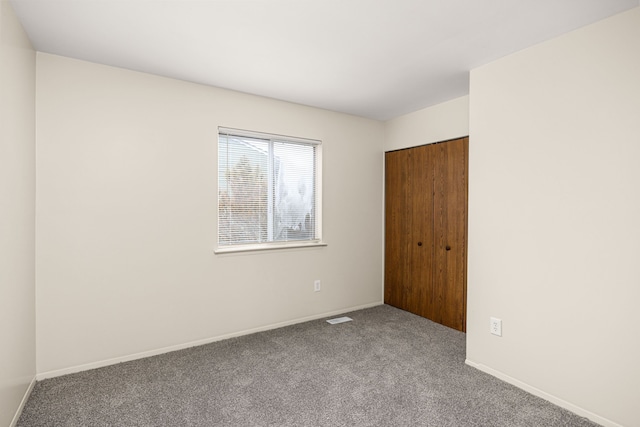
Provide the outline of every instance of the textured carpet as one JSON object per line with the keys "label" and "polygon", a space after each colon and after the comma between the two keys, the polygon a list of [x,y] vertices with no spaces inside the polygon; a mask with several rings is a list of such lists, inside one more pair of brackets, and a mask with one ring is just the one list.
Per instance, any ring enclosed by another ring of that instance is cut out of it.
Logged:
{"label": "textured carpet", "polygon": [[335,325],[319,320],[218,342],[162,355],[42,381],[37,383],[18,423],[19,427],[52,426],[435,426],[597,426],[589,421],[464,364],[466,335],[389,306],[381,306],[347,314],[354,321]]}

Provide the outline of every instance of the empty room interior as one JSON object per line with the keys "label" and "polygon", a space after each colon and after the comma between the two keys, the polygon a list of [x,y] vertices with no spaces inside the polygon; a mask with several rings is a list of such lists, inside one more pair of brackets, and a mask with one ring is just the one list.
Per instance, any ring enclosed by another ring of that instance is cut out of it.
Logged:
{"label": "empty room interior", "polygon": [[[390,325],[405,319],[401,330],[421,341],[458,337],[462,342],[455,369],[512,387],[597,426],[640,427],[640,321],[634,307],[640,298],[640,7],[638,0],[485,1],[387,0],[341,2],[293,1],[0,0],[0,426],[18,426],[39,409],[28,406],[47,383],[129,364],[246,340],[287,340],[287,334],[332,334],[342,330],[361,338],[375,315],[390,323],[380,326],[380,347],[368,337],[352,355],[363,363],[395,333]],[[429,166],[408,169],[399,157],[417,160],[416,148],[437,148],[441,154],[454,141],[462,141],[464,185],[440,192],[449,201],[454,191],[464,207],[455,230],[461,237],[452,244],[438,231],[432,240],[395,237],[420,233],[424,206],[390,208],[396,194],[411,186],[428,195],[417,176],[450,176]],[[432,412],[401,416],[402,400],[381,395],[387,406],[341,415],[339,406],[314,408],[299,425],[449,425]],[[442,301],[410,288],[416,277],[437,281],[446,276],[454,253],[458,253],[459,309],[450,321],[411,309]],[[288,187],[294,153],[274,154],[280,145],[309,152],[309,173]],[[417,369],[394,379],[382,363],[383,379],[356,361],[342,361],[360,366],[359,377],[397,388],[406,377],[425,375]],[[241,155],[266,164],[264,177],[225,161]],[[234,211],[237,200],[264,186],[259,205]],[[295,425],[266,409],[262,421],[237,425]],[[426,265],[416,252],[444,250]],[[324,320],[348,315],[353,321],[331,326]],[[468,425],[510,425],[475,420],[470,412]],[[429,401],[429,389],[406,397]],[[412,366],[430,365],[428,352]],[[355,399],[362,382],[345,394]],[[184,425],[226,425],[199,423],[185,417]],[[150,425],[124,419],[120,425]],[[244,172],[240,188],[231,181]],[[474,401],[452,402],[468,409]]]}

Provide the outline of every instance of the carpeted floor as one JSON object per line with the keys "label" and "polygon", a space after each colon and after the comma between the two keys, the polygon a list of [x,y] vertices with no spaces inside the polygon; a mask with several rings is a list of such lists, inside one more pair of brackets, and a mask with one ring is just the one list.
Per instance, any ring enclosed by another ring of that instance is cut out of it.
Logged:
{"label": "carpeted floor", "polygon": [[341,426],[457,426],[598,426],[589,421],[464,364],[466,335],[389,306],[380,306],[347,314],[354,321],[335,325],[318,320],[98,369],[42,381],[37,383],[18,423],[18,427],[63,426],[292,426],[298,427]]}

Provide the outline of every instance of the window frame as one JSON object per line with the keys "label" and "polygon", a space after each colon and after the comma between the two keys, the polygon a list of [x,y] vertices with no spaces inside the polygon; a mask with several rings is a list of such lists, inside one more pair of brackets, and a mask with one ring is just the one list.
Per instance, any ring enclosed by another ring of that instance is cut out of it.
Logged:
{"label": "window frame", "polygon": [[[290,249],[328,246],[322,239],[322,165],[322,141],[318,140],[262,132],[250,131],[225,127],[218,127],[216,143],[216,179],[217,183],[216,206],[217,223],[216,232],[216,248],[213,253],[219,254],[243,252],[266,251],[281,249]],[[219,177],[220,171],[220,140],[223,135],[267,140],[295,144],[315,146],[315,162],[314,166],[315,178],[315,238],[306,240],[270,241],[257,243],[220,245],[220,181]]]}

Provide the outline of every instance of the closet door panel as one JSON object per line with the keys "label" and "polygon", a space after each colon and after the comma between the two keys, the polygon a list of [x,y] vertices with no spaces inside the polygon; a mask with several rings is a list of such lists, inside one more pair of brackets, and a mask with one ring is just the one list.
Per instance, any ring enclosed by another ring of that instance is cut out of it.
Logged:
{"label": "closet door panel", "polygon": [[427,145],[408,150],[411,156],[410,169],[412,174],[410,189],[411,194],[409,211],[411,219],[410,256],[410,285],[411,291],[408,295],[407,306],[406,310],[432,320],[435,314],[434,295],[432,270],[434,266],[433,251],[434,247],[433,236],[434,229],[433,204],[433,192],[434,170],[433,164],[435,159],[433,147]]}
{"label": "closet door panel", "polygon": [[389,304],[431,319],[434,315],[432,276],[431,271],[433,267],[433,170],[434,152],[429,145],[415,148],[387,153],[385,159],[385,303]]}
{"label": "closet door panel", "polygon": [[435,219],[434,262],[434,289],[437,314],[434,320],[446,326],[462,331],[466,331],[466,312],[467,218],[467,206],[468,180],[467,169],[468,137],[436,145],[438,146],[438,155],[435,165],[435,190],[434,205]]}
{"label": "closet door panel", "polygon": [[404,309],[406,305],[408,283],[410,282],[410,247],[411,223],[407,208],[410,204],[411,171],[407,166],[411,155],[406,151],[386,152],[385,159],[385,278],[384,300],[387,304]]}

